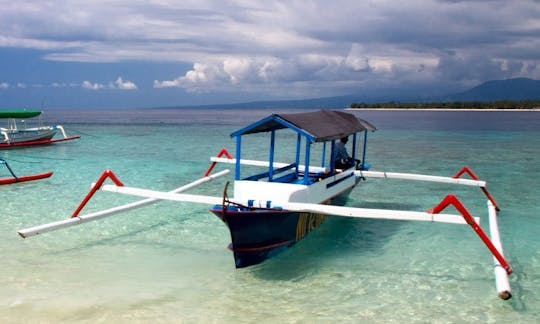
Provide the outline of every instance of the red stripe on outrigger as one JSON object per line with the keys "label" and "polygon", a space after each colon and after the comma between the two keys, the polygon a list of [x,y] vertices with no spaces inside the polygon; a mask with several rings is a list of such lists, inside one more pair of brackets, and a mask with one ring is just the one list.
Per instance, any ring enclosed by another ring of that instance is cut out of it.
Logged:
{"label": "red stripe on outrigger", "polygon": [[428,213],[437,214],[443,210],[450,205],[453,205],[462,215],[468,224],[470,225],[493,255],[498,261],[508,274],[512,274],[512,269],[500,252],[497,249],[481,228],[475,221],[471,215],[459,200],[453,195],[449,194],[436,206],[432,209],[427,211]]}
{"label": "red stripe on outrigger", "polygon": [[[472,171],[471,169],[466,166],[465,166],[452,177],[454,178],[460,178],[463,174],[467,173],[474,180],[480,180]],[[497,211],[501,211],[494,199],[487,190],[487,188],[485,187],[480,187],[486,196],[491,202],[494,206]]]}
{"label": "red stripe on outrigger", "polygon": [[108,178],[109,178],[118,186],[123,186],[123,184],[116,176],[111,170],[105,170],[98,179],[94,186],[92,187],[85,197],[81,202],[78,207],[74,212],[71,217],[72,218],[77,217],[80,212],[86,204],[100,187],[101,187],[104,181]]}
{"label": "red stripe on outrigger", "polygon": [[282,246],[290,244],[294,242],[293,240],[287,240],[289,241],[284,241],[282,242],[264,246],[260,247],[248,248],[236,248],[232,247],[232,250],[238,252],[256,252],[264,250],[266,250]]}
{"label": "red stripe on outrigger", "polygon": [[[233,158],[225,148],[222,148],[218,153],[216,156],[217,157],[221,157],[224,155],[229,159],[233,159]],[[211,172],[215,166],[216,164],[216,162],[212,162],[208,169],[207,170],[204,175],[204,177],[207,177]]]}
{"label": "red stripe on outrigger", "polygon": [[45,173],[37,174],[33,175],[23,176],[12,178],[0,179],[0,185],[10,184],[14,183],[30,181],[42,179],[52,176],[53,172],[47,172]]}

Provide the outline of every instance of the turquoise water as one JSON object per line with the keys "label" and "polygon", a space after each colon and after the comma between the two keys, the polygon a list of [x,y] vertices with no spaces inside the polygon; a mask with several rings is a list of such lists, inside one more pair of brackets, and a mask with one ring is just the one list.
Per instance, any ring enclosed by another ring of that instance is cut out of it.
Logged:
{"label": "turquoise water", "polygon": [[[168,191],[201,177],[208,165],[208,158],[224,147],[234,153],[234,144],[229,133],[274,111],[266,110],[240,110],[46,111],[46,119],[62,123],[69,133],[82,134],[81,140],[46,147],[1,151],[0,153],[20,175],[52,171],[56,173],[50,179],[0,187],[0,288],[0,322],[5,323],[300,323],[415,323],[540,322],[540,208],[537,202],[540,192],[540,112],[457,112],[369,111],[357,113],[380,129],[369,137],[368,160],[375,170],[452,176],[465,164],[488,183],[488,188],[500,206],[499,223],[505,255],[515,272],[510,277],[514,298],[503,302],[496,294],[491,255],[468,225],[333,218],[290,250],[258,266],[236,271],[231,253],[226,249],[230,235],[222,222],[207,211],[207,206],[164,202],[90,223],[25,239],[16,234],[19,229],[68,218],[102,171],[109,168],[127,185]],[[426,211],[438,203],[447,193],[456,194],[473,215],[481,217],[484,230],[488,232],[486,201],[480,189],[397,180],[369,179],[352,192],[348,206]],[[137,200],[100,191],[82,212],[90,212]],[[221,196],[226,178],[194,189],[192,193]],[[252,150],[266,152],[266,141]],[[7,171],[0,168],[0,177],[7,176]]]}

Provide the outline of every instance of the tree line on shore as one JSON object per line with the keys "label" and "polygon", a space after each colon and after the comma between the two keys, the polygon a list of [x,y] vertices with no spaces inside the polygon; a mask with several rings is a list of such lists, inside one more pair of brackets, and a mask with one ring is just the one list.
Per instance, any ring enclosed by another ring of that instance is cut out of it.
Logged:
{"label": "tree line on shore", "polygon": [[462,101],[440,102],[403,102],[393,101],[381,103],[351,103],[350,108],[362,109],[363,108],[390,108],[413,109],[540,109],[540,100],[526,100],[520,101],[502,100],[500,101],[493,101],[489,102],[477,101]]}

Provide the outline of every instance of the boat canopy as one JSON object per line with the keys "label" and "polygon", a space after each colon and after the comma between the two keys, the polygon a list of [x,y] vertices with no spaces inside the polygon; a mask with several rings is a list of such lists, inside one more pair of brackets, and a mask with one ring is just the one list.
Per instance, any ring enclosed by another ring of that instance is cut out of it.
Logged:
{"label": "boat canopy", "polygon": [[41,114],[41,111],[27,110],[0,110],[0,118],[30,118],[38,116]]}
{"label": "boat canopy", "polygon": [[373,131],[377,128],[365,120],[358,118],[352,114],[340,111],[323,109],[318,111],[300,113],[284,114],[274,114],[250,125],[231,134],[231,137],[235,137],[253,133],[266,132],[286,128],[290,128],[304,135],[312,142],[322,142],[335,140],[363,131]]}
{"label": "boat canopy", "polygon": [[[240,180],[242,141],[243,135],[265,132],[271,132],[269,152],[269,167],[267,171],[245,179],[256,180],[267,177],[270,182],[274,181],[274,175],[294,168],[294,176],[299,177],[302,139],[305,138],[303,159],[305,160],[302,172],[304,178],[302,183],[306,185],[312,183],[309,174],[311,147],[310,143],[319,142],[323,144],[320,167],[325,168],[328,162],[326,156],[326,144],[330,142],[330,162],[328,168],[331,174],[335,174],[336,141],[352,134],[352,154],[350,154],[351,161],[361,162],[357,167],[364,170],[369,169],[369,164],[365,164],[367,135],[368,131],[375,131],[376,127],[364,120],[358,118],[352,114],[340,111],[323,109],[318,111],[286,114],[273,114],[241,129],[231,134],[236,140],[236,157],[235,180]],[[274,167],[275,136],[276,130],[289,129],[297,134],[295,161],[284,167]],[[360,131],[364,133],[364,142],[362,156],[362,161],[356,160],[356,153],[357,135]]]}

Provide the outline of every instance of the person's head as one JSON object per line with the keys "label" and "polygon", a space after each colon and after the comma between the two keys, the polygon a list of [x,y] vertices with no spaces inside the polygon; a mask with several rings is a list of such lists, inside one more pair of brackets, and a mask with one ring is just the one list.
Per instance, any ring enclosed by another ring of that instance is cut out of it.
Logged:
{"label": "person's head", "polygon": [[348,141],[348,137],[342,137],[341,140],[342,143],[346,144]]}

